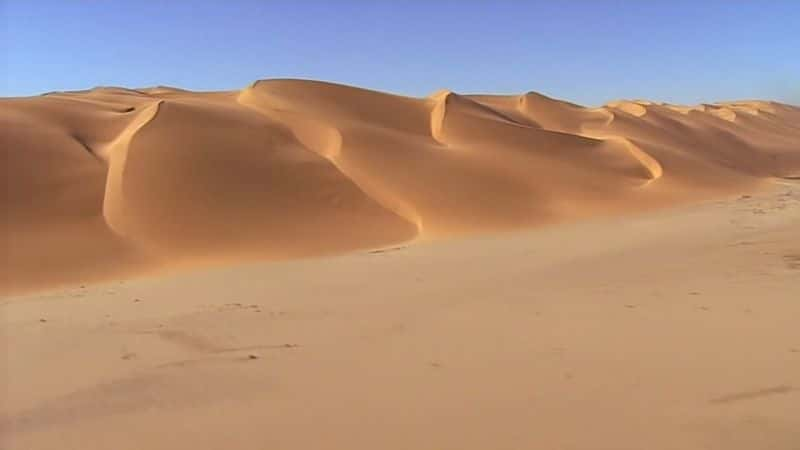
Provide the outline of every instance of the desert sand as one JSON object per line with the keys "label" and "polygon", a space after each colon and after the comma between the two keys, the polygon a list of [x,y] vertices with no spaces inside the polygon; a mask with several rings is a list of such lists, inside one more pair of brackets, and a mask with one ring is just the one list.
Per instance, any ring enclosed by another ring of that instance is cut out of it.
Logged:
{"label": "desert sand", "polygon": [[344,256],[241,265],[7,297],[0,304],[6,350],[0,375],[6,390],[0,426],[3,449],[288,449],[509,450],[513,449],[628,450],[796,450],[800,444],[800,239],[800,184],[785,183],[768,192],[624,218],[608,218],[514,234],[432,242],[352,253]]}
{"label": "desert sand", "polygon": [[331,449],[798,450],[800,442],[800,108],[775,102],[747,101],[685,106],[642,101],[617,101],[592,109],[532,93],[516,96],[464,95],[443,91],[426,98],[411,98],[314,81],[264,80],[238,92],[190,92],[172,88],[106,88],[0,100],[0,148],[4,154],[3,235],[6,247],[0,303],[0,393],[0,449]]}
{"label": "desert sand", "polygon": [[444,90],[425,98],[409,98],[324,82],[279,79],[259,81],[238,92],[192,92],[166,87],[131,89],[106,87],[77,92],[57,92],[35,97],[0,99],[0,149],[3,153],[2,236],[9,236],[0,293],[8,294],[233,261],[319,256],[393,244],[527,228],[706,200],[756,188],[800,173],[800,108],[772,102],[756,101],[680,106],[643,101],[619,101],[591,109],[534,93],[514,96],[462,95]]}

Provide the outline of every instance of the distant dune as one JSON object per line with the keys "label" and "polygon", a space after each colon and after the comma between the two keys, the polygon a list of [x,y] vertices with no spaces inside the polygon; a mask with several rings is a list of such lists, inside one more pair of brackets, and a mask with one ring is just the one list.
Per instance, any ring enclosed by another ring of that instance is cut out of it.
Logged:
{"label": "distant dune", "polygon": [[291,258],[384,246],[404,241],[523,228],[722,197],[800,174],[800,108],[768,101],[745,101],[683,106],[636,100],[612,102],[598,108],[587,108],[531,92],[520,96],[464,95],[445,90],[425,98],[410,98],[324,82],[293,80],[263,80],[235,92],[193,92],[167,87],[136,89],[104,87],[78,92],[56,92],[37,97],[0,99],[0,149],[3,153],[2,233],[8,240],[0,292],[36,289],[196,264],[263,258]]}

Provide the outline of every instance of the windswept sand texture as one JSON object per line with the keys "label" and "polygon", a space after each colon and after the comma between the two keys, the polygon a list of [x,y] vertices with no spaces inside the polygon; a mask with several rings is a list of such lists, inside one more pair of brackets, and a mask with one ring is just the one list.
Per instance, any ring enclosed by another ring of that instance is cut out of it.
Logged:
{"label": "windswept sand texture", "polygon": [[4,159],[2,234],[9,237],[0,289],[6,293],[78,283],[193,264],[260,258],[274,259],[317,255],[390,245],[406,241],[512,229],[641,210],[729,195],[800,172],[800,108],[771,102],[734,102],[687,107],[640,101],[615,102],[599,108],[586,108],[533,93],[517,96],[463,95],[443,90],[427,98],[409,98],[330,83],[295,80],[263,80],[237,92],[193,92],[163,87],[144,89],[103,88],[0,100],[0,146]]}

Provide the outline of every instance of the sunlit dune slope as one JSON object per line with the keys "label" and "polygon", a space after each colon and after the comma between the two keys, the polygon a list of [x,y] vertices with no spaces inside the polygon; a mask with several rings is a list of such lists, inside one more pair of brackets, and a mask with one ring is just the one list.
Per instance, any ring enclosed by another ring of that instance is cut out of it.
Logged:
{"label": "sunlit dune slope", "polygon": [[37,97],[0,99],[0,149],[3,155],[2,235],[7,239],[1,291],[39,288],[197,263],[256,258],[287,258],[383,246],[403,241],[519,228],[601,215],[623,213],[722,196],[757,187],[773,179],[800,175],[800,108],[762,100],[683,106],[637,100],[612,102],[598,108],[587,108],[532,92],[520,96],[464,95],[444,90],[425,98],[411,98],[324,82],[293,80],[262,80],[236,92],[192,92],[170,87],[135,89],[103,87],[86,91],[51,93]]}

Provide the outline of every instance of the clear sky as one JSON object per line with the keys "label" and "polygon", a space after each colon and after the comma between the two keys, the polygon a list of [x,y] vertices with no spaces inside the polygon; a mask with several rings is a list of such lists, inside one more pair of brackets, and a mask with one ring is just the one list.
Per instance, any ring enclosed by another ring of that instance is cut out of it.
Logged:
{"label": "clear sky", "polygon": [[433,0],[429,1],[283,0],[153,1],[135,0],[0,0],[3,27],[0,42],[4,78],[0,96],[32,95],[54,90],[79,89],[100,85],[139,87],[162,84],[200,90],[239,89],[261,78],[291,77],[327,80],[420,97],[443,87],[459,92],[521,93],[532,90],[592,106],[617,98],[642,98],[685,103],[745,98],[767,98],[800,103],[800,0],[738,1],[705,0],[623,1],[599,0],[547,1]]}

